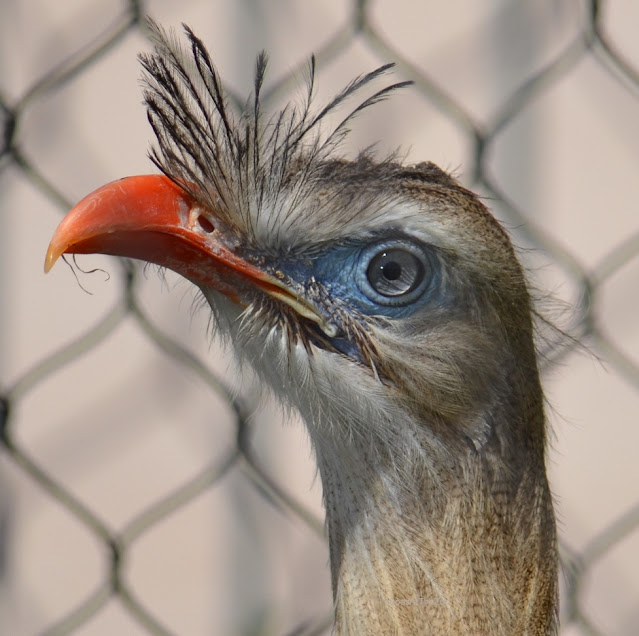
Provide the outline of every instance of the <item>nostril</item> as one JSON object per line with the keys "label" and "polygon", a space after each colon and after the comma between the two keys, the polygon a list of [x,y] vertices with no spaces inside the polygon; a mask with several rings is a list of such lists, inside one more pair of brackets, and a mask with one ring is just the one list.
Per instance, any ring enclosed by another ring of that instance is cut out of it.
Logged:
{"label": "nostril", "polygon": [[202,230],[207,233],[211,233],[215,231],[215,227],[209,219],[201,215],[197,217],[197,221]]}

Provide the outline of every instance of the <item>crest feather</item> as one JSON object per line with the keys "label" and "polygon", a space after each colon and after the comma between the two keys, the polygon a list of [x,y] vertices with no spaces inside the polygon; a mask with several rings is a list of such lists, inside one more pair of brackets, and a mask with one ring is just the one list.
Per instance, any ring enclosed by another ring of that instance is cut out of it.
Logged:
{"label": "crest feather", "polygon": [[[144,97],[150,123],[157,139],[157,146],[151,150],[150,157],[160,170],[207,207],[211,208],[232,229],[250,239],[257,224],[266,223],[273,230],[299,216],[299,210],[326,171],[322,169],[327,160],[339,159],[336,150],[349,132],[349,124],[360,112],[382,100],[394,91],[411,83],[404,81],[385,86],[363,100],[326,134],[320,132],[320,122],[367,86],[390,71],[394,65],[389,63],[354,79],[320,110],[313,111],[316,64],[314,57],[310,60],[305,99],[299,104],[288,104],[265,121],[262,109],[262,91],[268,62],[265,53],[259,53],[256,63],[253,94],[240,114],[233,112],[218,73],[203,43],[188,26],[183,25],[189,48],[179,42],[174,32],[168,32],[150,19],[149,24],[155,52],[139,55],[143,68]],[[270,211],[268,219],[259,219],[266,208]],[[288,205],[281,205],[284,195]]]}

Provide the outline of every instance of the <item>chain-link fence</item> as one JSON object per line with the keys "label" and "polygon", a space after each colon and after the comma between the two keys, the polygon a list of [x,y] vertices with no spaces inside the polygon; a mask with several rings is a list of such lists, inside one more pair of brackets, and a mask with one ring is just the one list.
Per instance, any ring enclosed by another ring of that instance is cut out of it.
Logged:
{"label": "chain-link fence", "polygon": [[382,152],[401,145],[409,161],[432,160],[460,175],[464,182],[483,194],[514,236],[538,286],[565,303],[552,317],[582,344],[545,344],[544,366],[554,435],[550,464],[562,539],[562,634],[635,634],[639,628],[639,469],[637,465],[639,394],[639,219],[634,185],[639,171],[639,7],[633,1],[557,0],[426,3],[387,0],[326,3],[196,0],[176,6],[169,2],[10,0],[0,5],[0,109],[1,145],[0,286],[3,301],[0,327],[0,577],[0,632],[8,634],[64,633],[305,634],[329,632],[331,600],[319,489],[302,427],[281,425],[279,411],[248,388],[232,388],[225,355],[207,343],[207,317],[188,286],[168,273],[163,279],[129,261],[92,257],[78,258],[75,276],[61,264],[45,279],[41,266],[50,234],[73,202],[105,181],[150,170],[145,155],[151,135],[140,101],[136,52],[146,49],[144,14],[172,27],[187,21],[204,39],[239,104],[249,92],[255,52],[264,47],[271,52],[269,104],[293,97],[311,52],[318,57],[320,92],[329,95],[358,73],[395,60],[397,75],[416,84],[362,117],[349,142],[354,149],[379,141]]}

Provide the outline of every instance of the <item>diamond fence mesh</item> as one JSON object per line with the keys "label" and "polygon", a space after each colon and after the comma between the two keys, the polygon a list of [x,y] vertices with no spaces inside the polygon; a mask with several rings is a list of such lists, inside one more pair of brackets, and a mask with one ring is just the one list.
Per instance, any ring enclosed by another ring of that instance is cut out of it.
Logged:
{"label": "diamond fence mesh", "polygon": [[409,161],[434,160],[480,192],[513,234],[537,287],[562,301],[560,312],[541,302],[573,340],[547,338],[542,347],[553,439],[550,461],[562,542],[562,634],[636,634],[639,623],[639,470],[637,462],[639,395],[639,219],[635,187],[639,166],[639,45],[636,38],[639,8],[630,1],[567,1],[411,3],[390,0],[322,3],[200,0],[175,6],[168,2],[53,2],[30,0],[0,6],[0,109],[1,145],[0,286],[3,300],[0,330],[0,632],[10,634],[211,634],[317,634],[330,632],[330,591],[319,487],[301,425],[281,427],[281,414],[254,389],[232,385],[225,355],[207,342],[207,318],[190,287],[168,273],[160,278],[134,262],[96,257],[78,258],[74,275],[61,264],[45,279],[40,268],[48,240],[60,217],[85,193],[110,179],[150,170],[145,155],[150,133],[140,101],[136,53],[146,48],[144,15],[149,14],[165,25],[190,24],[204,39],[239,105],[249,92],[254,55],[261,47],[271,51],[270,104],[294,97],[310,53],[317,55],[321,87],[328,95],[359,72],[395,60],[397,75],[416,84],[362,118],[349,143],[355,148],[380,140],[382,151],[401,145]]}

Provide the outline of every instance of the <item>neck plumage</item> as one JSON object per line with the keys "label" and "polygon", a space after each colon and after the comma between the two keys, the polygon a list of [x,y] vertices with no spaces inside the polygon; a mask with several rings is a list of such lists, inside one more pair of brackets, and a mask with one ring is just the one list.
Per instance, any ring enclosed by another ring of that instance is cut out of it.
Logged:
{"label": "neck plumage", "polygon": [[[324,491],[330,547],[333,592],[336,609],[335,633],[342,635],[361,634],[555,634],[557,629],[557,563],[554,515],[543,463],[543,450],[533,447],[524,452],[542,453],[522,463],[520,452],[508,453],[496,438],[479,451],[470,444],[449,454],[433,447],[420,433],[428,434],[428,427],[416,427],[404,438],[402,454],[355,437],[332,445],[326,438],[315,444]],[[411,426],[399,421],[393,434],[403,435]]]}

